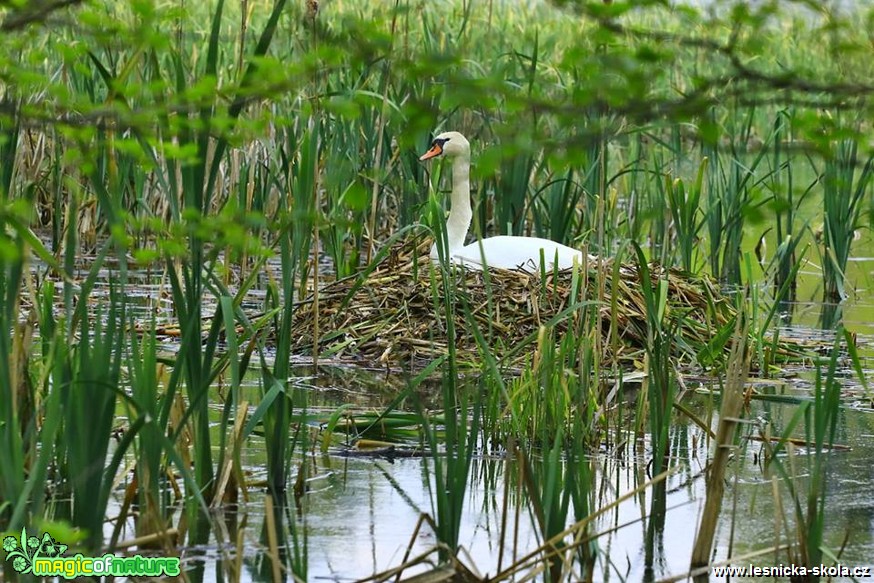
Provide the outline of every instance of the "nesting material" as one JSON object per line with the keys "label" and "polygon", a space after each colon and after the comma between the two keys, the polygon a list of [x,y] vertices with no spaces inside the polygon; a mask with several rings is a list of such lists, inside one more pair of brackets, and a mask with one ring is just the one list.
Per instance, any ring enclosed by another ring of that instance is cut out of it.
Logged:
{"label": "nesting material", "polygon": [[[445,270],[427,258],[427,244],[406,243],[396,246],[372,270],[328,284],[319,291],[317,303],[312,296],[297,305],[292,333],[296,353],[312,353],[317,333],[319,357],[346,358],[387,366],[420,366],[448,352],[449,316],[453,319],[458,361],[481,362],[480,344],[484,344],[502,365],[519,366],[533,353],[544,330],[560,343],[568,333],[583,337],[590,347],[599,346],[601,362],[640,363],[647,339],[646,306],[638,268],[630,265],[616,266],[613,261],[591,258],[581,269],[545,274],[503,270],[475,272],[452,266]],[[710,280],[652,266],[649,273],[655,289],[659,280],[667,280],[666,326],[674,327],[676,356],[691,360],[734,318],[735,309]]]}

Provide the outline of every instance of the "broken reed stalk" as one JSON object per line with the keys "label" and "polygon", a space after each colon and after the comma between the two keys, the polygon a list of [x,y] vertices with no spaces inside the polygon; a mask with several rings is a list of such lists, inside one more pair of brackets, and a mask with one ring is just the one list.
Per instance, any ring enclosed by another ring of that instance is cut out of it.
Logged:
{"label": "broken reed stalk", "polygon": [[[692,572],[709,564],[716,527],[721,510],[725,484],[724,479],[728,462],[735,448],[734,441],[744,400],[744,389],[750,368],[750,355],[747,346],[749,335],[749,320],[742,311],[738,317],[728,365],[725,384],[722,393],[722,402],[716,440],[716,447],[707,480],[706,500],[694,546],[690,565]],[[694,579],[697,581],[708,581],[709,574],[705,572]]]}

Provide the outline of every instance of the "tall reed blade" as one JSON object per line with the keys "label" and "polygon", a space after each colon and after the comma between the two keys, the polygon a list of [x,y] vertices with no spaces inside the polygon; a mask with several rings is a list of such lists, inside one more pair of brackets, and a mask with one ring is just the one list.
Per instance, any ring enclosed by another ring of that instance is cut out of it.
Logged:
{"label": "tall reed blade", "polygon": [[[735,438],[744,400],[744,390],[749,372],[750,359],[747,341],[749,334],[749,320],[743,313],[737,318],[725,382],[722,388],[722,402],[719,415],[719,421],[712,460],[709,467],[706,498],[692,554],[690,566],[692,570],[706,566],[710,563],[713,542],[721,510],[725,485],[725,475],[727,466],[736,449]],[[706,572],[696,579],[699,583],[710,580]]]}
{"label": "tall reed blade", "polygon": [[[676,376],[672,361],[672,348],[676,334],[675,324],[665,322],[667,303],[667,280],[659,278],[654,282],[641,247],[634,243],[637,260],[637,269],[646,312],[646,374],[644,388],[649,420],[652,458],[652,475],[659,475],[667,469],[669,462],[669,451],[668,446],[671,417],[676,393]],[[660,481],[653,489],[645,543],[645,564],[648,570],[653,568],[655,548],[664,528],[666,512],[666,482]]]}
{"label": "tall reed blade", "polygon": [[164,478],[168,472],[165,464],[164,437],[168,428],[161,426],[160,401],[167,398],[161,389],[158,376],[163,367],[157,362],[157,342],[155,332],[155,320],[141,342],[136,335],[131,335],[126,354],[131,390],[131,401],[128,405],[128,417],[133,420],[143,417],[146,422],[135,443],[137,498],[139,512],[136,519],[136,536],[146,536],[165,532],[169,526],[169,485]]}
{"label": "tall reed blade", "polygon": [[[437,538],[442,543],[441,560],[448,561],[457,550],[461,528],[462,511],[464,506],[472,462],[480,431],[483,402],[483,389],[479,386],[470,388],[459,385],[454,312],[459,308],[470,314],[470,308],[463,293],[457,294],[455,287],[456,277],[464,277],[464,271],[442,261],[430,264],[432,280],[440,280],[435,286],[433,299],[435,311],[441,311],[446,323],[446,337],[448,353],[442,367],[443,440],[439,438],[433,417],[423,413],[425,440],[433,459],[434,485],[430,492]],[[442,293],[437,293],[436,286],[442,287]]]}
{"label": "tall reed blade", "polygon": [[66,412],[64,442],[68,457],[71,491],[73,498],[73,523],[87,531],[87,548],[95,551],[101,549],[103,542],[103,524],[106,510],[115,477],[111,470],[113,466],[106,463],[115,415],[116,405],[121,386],[122,343],[124,339],[123,327],[118,324],[124,321],[124,301],[113,291],[104,324],[99,311],[92,325],[91,319],[81,319],[79,329],[80,341],[71,355],[69,384],[61,389]]}
{"label": "tall reed blade", "polygon": [[826,159],[822,180],[824,221],[823,228],[823,267],[824,289],[823,296],[824,308],[821,318],[822,326],[833,327],[840,321],[840,311],[825,309],[827,305],[837,306],[848,296],[845,288],[846,270],[852,244],[855,238],[864,200],[874,173],[874,155],[862,163],[858,153],[858,142],[854,140],[845,140],[838,143],[832,155]]}
{"label": "tall reed blade", "polygon": [[705,222],[704,218],[699,218],[699,205],[702,195],[707,164],[706,156],[701,162],[694,184],[687,189],[683,182],[679,179],[672,181],[667,176],[665,180],[668,204],[671,214],[674,232],[674,237],[681,259],[681,266],[687,273],[696,273],[699,233]]}
{"label": "tall reed blade", "polygon": [[[21,430],[21,389],[26,386],[22,373],[26,373],[26,361],[20,360],[27,355],[22,353],[23,346],[16,347],[15,332],[19,327],[20,294],[25,264],[25,248],[21,239],[13,239],[6,234],[7,224],[4,216],[5,208],[0,207],[0,244],[3,248],[0,258],[0,296],[3,300],[0,309],[0,435],[6,445],[0,449],[0,524],[4,528],[19,528],[22,524],[10,524],[12,505],[17,504],[23,495],[25,476],[25,451]],[[6,206],[6,200],[4,196],[0,201],[0,205]]]}

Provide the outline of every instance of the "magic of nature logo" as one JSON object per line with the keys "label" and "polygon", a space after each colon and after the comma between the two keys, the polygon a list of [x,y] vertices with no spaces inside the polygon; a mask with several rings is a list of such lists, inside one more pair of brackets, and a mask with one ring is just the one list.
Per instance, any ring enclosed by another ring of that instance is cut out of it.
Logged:
{"label": "magic of nature logo", "polygon": [[6,560],[11,562],[13,569],[20,574],[30,574],[42,577],[61,577],[68,579],[84,576],[120,576],[127,577],[138,576],[147,577],[176,576],[180,574],[180,559],[176,557],[119,556],[108,553],[98,557],[83,556],[80,552],[73,556],[65,556],[68,546],[57,541],[46,531],[41,537],[30,536],[23,527],[20,537],[9,535],[3,538],[3,549],[6,553]]}

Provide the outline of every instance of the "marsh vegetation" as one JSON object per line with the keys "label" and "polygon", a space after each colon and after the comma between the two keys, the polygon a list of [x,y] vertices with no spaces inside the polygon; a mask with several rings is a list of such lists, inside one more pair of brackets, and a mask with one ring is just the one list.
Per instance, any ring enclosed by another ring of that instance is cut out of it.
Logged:
{"label": "marsh vegetation", "polygon": [[[186,580],[401,578],[428,570],[433,580],[585,580],[707,577],[718,564],[858,564],[871,558],[871,525],[829,520],[856,483],[871,483],[863,467],[870,465],[869,296],[874,147],[872,8],[774,2],[672,6],[662,2],[269,1],[185,3],[33,0],[0,3],[0,479],[0,530],[46,532],[86,556],[131,551],[182,556]],[[451,165],[419,160],[437,133],[458,129],[471,139],[472,240],[497,235],[541,237],[572,247],[585,259],[569,268],[470,272],[428,256],[432,241],[444,239]],[[368,562],[330,554],[331,544],[355,550],[359,524],[404,531],[381,546],[371,535]],[[365,513],[353,503],[362,472],[368,489],[399,497],[410,513],[372,498]],[[374,517],[382,511],[410,519],[394,528]],[[755,530],[742,520],[763,515]],[[5,577],[20,576],[7,561]]]}

